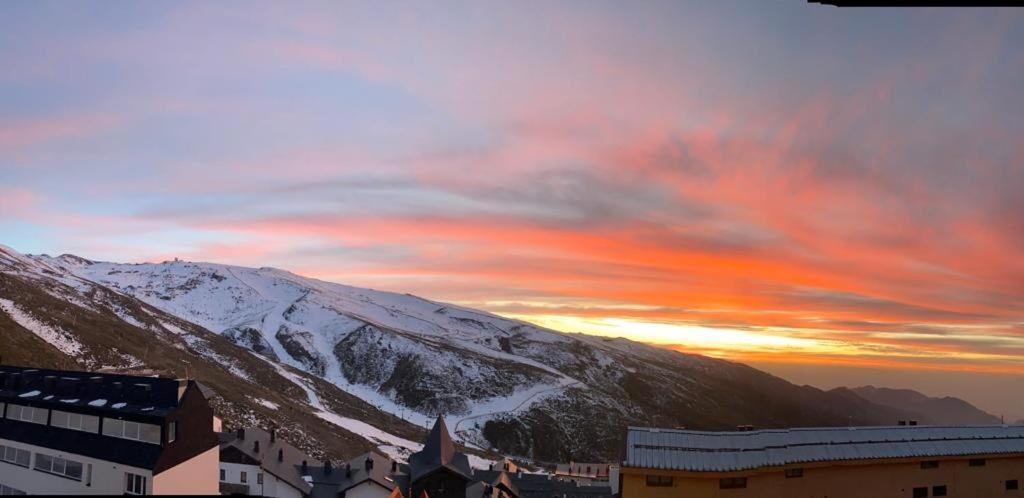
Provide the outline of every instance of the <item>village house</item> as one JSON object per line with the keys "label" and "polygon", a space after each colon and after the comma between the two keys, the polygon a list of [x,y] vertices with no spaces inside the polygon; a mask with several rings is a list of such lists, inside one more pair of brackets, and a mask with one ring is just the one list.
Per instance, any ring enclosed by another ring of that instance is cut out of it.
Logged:
{"label": "village house", "polygon": [[307,474],[313,485],[312,498],[387,498],[395,486],[392,476],[399,471],[399,463],[377,452],[369,452],[338,465],[327,462],[317,468],[310,468]]}
{"label": "village house", "polygon": [[303,477],[302,466],[311,459],[301,451],[277,437],[275,428],[268,431],[257,428],[246,428],[221,434],[219,477],[221,493],[282,498],[303,498],[309,496],[314,486]]}

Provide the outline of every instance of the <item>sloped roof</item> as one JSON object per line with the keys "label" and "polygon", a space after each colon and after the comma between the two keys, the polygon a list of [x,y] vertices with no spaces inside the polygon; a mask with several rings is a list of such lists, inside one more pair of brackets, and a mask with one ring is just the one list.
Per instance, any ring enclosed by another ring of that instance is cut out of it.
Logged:
{"label": "sloped roof", "polygon": [[469,480],[472,474],[467,455],[455,452],[455,447],[443,417],[439,416],[433,427],[424,447],[421,451],[411,454],[409,458],[410,477],[412,481],[416,481],[420,478],[441,469],[447,469]]}
{"label": "sloped roof", "polygon": [[519,490],[512,482],[507,472],[501,472],[489,483],[496,488],[504,488],[508,492],[515,496],[519,496],[520,494]]}
{"label": "sloped roof", "polygon": [[[391,476],[392,460],[386,456],[376,452],[369,452],[333,467],[330,474],[325,473],[322,465],[314,467],[310,465],[308,474],[313,482],[312,497],[336,497],[341,493],[368,481],[375,483],[388,490],[395,488],[396,484]],[[372,470],[367,470],[366,460],[373,460]]]}
{"label": "sloped roof", "polygon": [[715,472],[745,470],[798,463],[852,460],[1004,454],[1024,454],[1024,426],[885,426],[879,427],[808,428],[752,431],[746,432],[713,432],[629,427],[627,437],[626,467]]}
{"label": "sloped roof", "polygon": [[[312,485],[303,479],[301,471],[301,464],[304,459],[308,462],[313,460],[296,448],[276,436],[272,443],[270,433],[262,429],[256,428],[247,428],[242,431],[244,437],[240,438],[238,432],[221,433],[221,451],[222,461],[235,461],[234,455],[240,453],[251,461],[257,462],[263,470],[277,477],[307,495],[312,489]],[[255,442],[259,442],[259,452],[255,450]]]}

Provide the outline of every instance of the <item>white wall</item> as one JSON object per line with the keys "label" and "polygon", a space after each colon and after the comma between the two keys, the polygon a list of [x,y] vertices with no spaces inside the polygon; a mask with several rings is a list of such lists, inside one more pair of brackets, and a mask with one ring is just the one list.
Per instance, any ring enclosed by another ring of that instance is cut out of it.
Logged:
{"label": "white wall", "polygon": [[[33,494],[123,494],[125,490],[125,473],[129,472],[147,477],[146,492],[152,494],[153,478],[151,471],[41,447],[0,439],[0,445],[9,446],[28,450],[32,452],[31,466],[34,467],[36,452],[77,461],[83,463],[83,479],[79,481],[38,471],[33,468],[26,468],[0,461],[0,483]],[[91,465],[91,478],[89,471]]]}
{"label": "white wall", "polygon": [[[255,496],[264,496],[280,498],[301,498],[303,493],[284,481],[280,480],[275,476],[266,472],[258,466],[221,462],[219,468],[225,470],[225,483],[241,484],[241,472],[246,471],[247,477],[248,494]],[[263,485],[258,484],[257,475],[262,473],[264,477]]]}

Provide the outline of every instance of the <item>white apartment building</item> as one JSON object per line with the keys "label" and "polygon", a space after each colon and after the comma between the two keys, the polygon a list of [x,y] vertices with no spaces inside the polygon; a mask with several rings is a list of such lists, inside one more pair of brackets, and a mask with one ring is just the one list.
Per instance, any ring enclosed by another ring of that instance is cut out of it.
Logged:
{"label": "white apartment building", "polygon": [[213,413],[196,382],[171,379],[0,366],[0,494],[217,494],[218,442],[213,429]]}

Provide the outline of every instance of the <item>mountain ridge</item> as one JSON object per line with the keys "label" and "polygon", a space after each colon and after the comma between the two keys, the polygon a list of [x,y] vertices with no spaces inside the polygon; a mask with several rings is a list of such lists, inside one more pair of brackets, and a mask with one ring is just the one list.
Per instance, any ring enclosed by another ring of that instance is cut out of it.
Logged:
{"label": "mountain ridge", "polygon": [[[682,426],[698,429],[729,429],[745,423],[765,427],[824,425],[877,425],[920,416],[912,411],[871,402],[851,391],[825,391],[791,383],[742,364],[654,347],[632,341],[558,332],[486,312],[409,295],[360,288],[299,276],[284,270],[180,261],[128,264],[101,262],[66,254],[57,257],[21,255],[12,249],[13,255],[0,250],[0,274],[29,282],[56,282],[69,306],[95,306],[89,295],[117,295],[129,304],[106,306],[110,313],[138,330],[156,330],[160,340],[173,340],[173,329],[202,330],[232,355],[257,359],[248,368],[263,364],[301,390],[289,395],[303,397],[315,419],[346,418],[317,406],[313,399],[326,392],[346,399],[351,406],[338,409],[347,414],[375,410],[393,419],[384,425],[389,435],[416,435],[438,412],[445,413],[462,444],[486,454],[497,452],[548,462],[591,459],[616,460],[625,425]],[[162,318],[147,321],[146,316],[158,312]],[[364,433],[371,429],[346,422]],[[133,306],[144,311],[125,312]]]}

